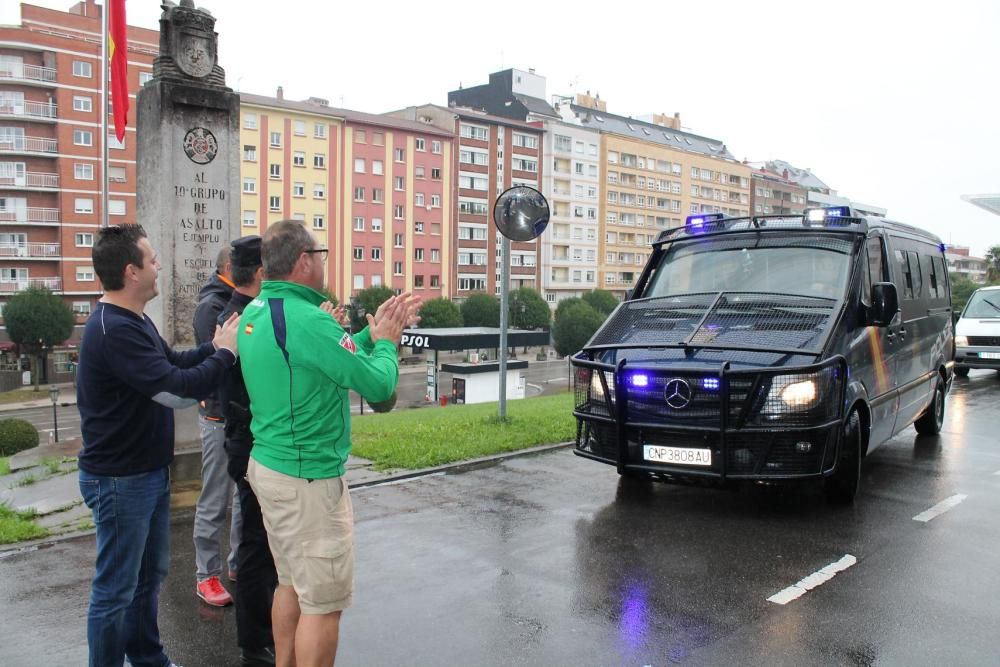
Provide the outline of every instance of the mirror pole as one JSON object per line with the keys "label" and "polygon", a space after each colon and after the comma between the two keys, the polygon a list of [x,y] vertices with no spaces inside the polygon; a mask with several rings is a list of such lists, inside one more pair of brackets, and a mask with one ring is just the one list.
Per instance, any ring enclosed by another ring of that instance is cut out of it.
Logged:
{"label": "mirror pole", "polygon": [[502,422],[506,418],[507,353],[508,355],[507,337],[509,298],[510,268],[510,239],[505,236],[501,235],[501,280],[500,345],[499,370],[500,375],[499,382],[499,417]]}

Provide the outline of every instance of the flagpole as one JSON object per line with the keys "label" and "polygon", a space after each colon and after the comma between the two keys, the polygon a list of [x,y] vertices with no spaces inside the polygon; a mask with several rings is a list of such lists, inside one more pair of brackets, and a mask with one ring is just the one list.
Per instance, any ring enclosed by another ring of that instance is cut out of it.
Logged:
{"label": "flagpole", "polygon": [[101,227],[108,227],[109,180],[108,157],[108,108],[109,104],[108,85],[109,64],[108,59],[108,28],[109,20],[108,1],[104,0],[101,6],[101,20],[102,24],[101,39],[101,112],[102,180],[101,211]]}

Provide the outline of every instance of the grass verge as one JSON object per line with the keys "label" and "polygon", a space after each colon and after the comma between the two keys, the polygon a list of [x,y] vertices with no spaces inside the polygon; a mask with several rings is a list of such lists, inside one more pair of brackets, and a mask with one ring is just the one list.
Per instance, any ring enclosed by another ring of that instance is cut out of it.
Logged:
{"label": "grass verge", "polygon": [[507,422],[498,421],[498,403],[490,403],[410,410],[352,417],[353,454],[372,460],[377,470],[398,468],[419,469],[547,444],[569,441],[575,437],[575,420],[572,414],[573,394],[567,393],[507,402]]}
{"label": "grass verge", "polygon": [[43,537],[48,534],[47,530],[33,523],[34,512],[17,512],[5,505],[0,505],[0,544],[8,544]]}
{"label": "grass verge", "polygon": [[0,392],[0,404],[6,404],[45,400],[50,401],[49,395],[46,388],[37,392],[32,389],[18,389],[5,392]]}
{"label": "grass verge", "polygon": [[9,457],[0,457],[0,476],[4,476],[10,474],[10,462]]}

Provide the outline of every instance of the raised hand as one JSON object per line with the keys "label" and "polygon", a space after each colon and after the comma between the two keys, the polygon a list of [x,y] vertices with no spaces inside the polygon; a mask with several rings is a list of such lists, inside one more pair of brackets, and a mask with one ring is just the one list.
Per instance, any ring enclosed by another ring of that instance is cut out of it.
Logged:
{"label": "raised hand", "polygon": [[216,349],[227,349],[235,355],[238,355],[236,339],[239,328],[240,318],[238,313],[232,313],[231,315],[221,327],[217,325],[215,335],[212,342]]}
{"label": "raised hand", "polygon": [[325,301],[320,305],[320,309],[327,313],[339,324],[344,328],[348,324],[349,318],[343,305],[335,306],[329,301]]}

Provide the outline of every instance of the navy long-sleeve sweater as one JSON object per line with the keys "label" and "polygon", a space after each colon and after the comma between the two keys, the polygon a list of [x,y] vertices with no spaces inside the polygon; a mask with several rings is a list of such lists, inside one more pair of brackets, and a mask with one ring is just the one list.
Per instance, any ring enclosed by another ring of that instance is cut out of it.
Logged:
{"label": "navy long-sleeve sweater", "polygon": [[227,369],[235,363],[235,355],[224,348],[216,351],[211,341],[189,351],[175,352],[164,341],[149,318],[108,303],[100,302],[87,321],[81,343],[77,381],[77,399],[84,445],[79,456],[79,467],[90,474],[109,476],[127,476],[151,471],[169,465],[173,457],[174,435],[173,409],[204,398],[217,389]]}

